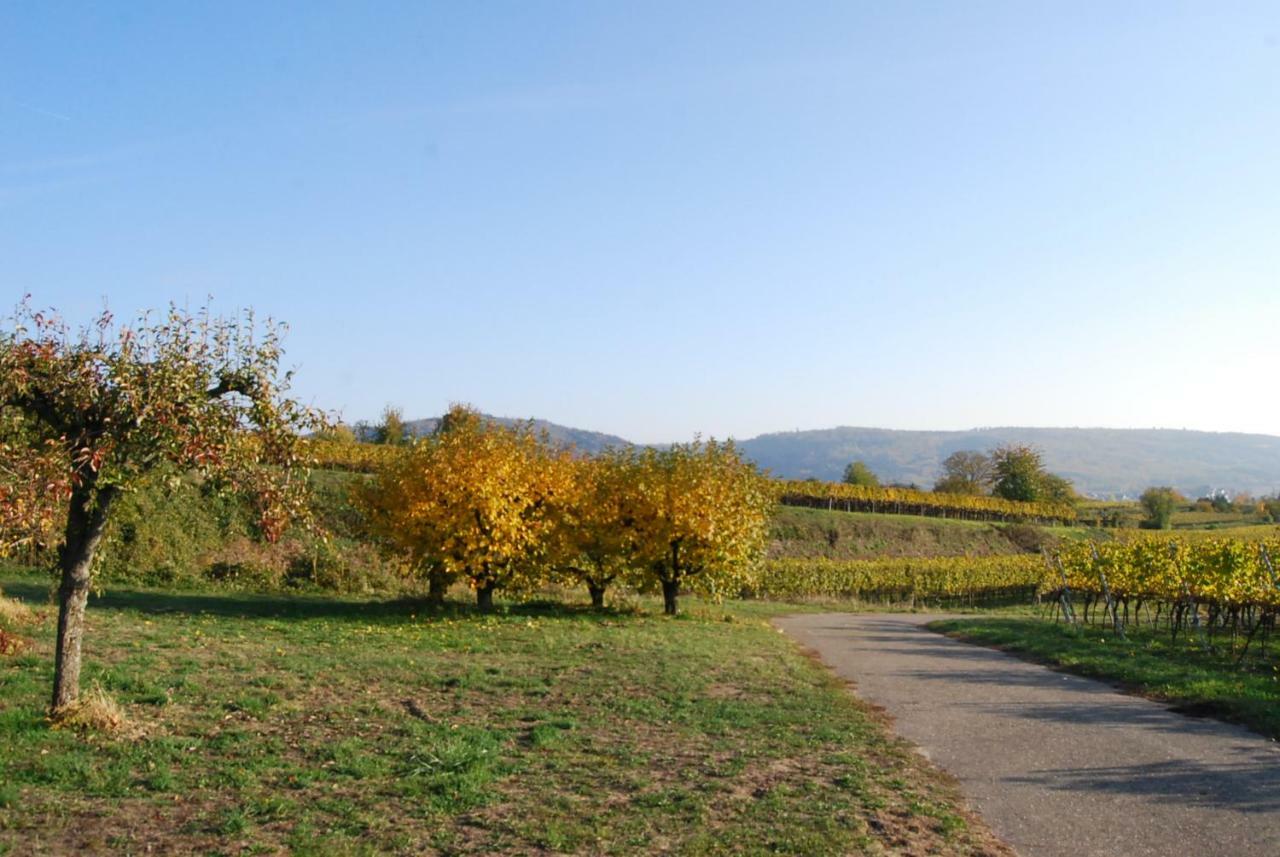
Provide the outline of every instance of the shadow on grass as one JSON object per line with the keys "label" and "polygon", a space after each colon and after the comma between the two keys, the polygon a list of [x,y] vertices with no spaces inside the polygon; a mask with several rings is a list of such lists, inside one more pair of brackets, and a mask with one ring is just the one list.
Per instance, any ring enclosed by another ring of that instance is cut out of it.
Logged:
{"label": "shadow on grass", "polygon": [[[500,604],[490,613],[483,613],[473,605],[452,601],[439,605],[422,598],[364,599],[336,595],[239,592],[179,592],[126,588],[113,588],[90,596],[90,609],[132,611],[147,614],[209,615],[233,618],[340,619],[365,622],[379,618],[396,620],[413,616],[418,620],[495,616],[583,619],[619,618],[641,615],[639,610],[626,608],[597,608],[546,600]],[[31,604],[50,602],[54,586],[28,577],[3,581],[3,592]]]}

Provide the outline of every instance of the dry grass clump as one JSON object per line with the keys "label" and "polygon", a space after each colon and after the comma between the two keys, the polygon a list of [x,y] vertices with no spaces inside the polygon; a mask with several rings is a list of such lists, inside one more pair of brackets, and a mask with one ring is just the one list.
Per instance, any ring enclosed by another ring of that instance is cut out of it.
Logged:
{"label": "dry grass clump", "polygon": [[95,683],[91,688],[82,692],[76,700],[54,712],[51,718],[56,728],[70,728],[80,732],[89,732],[121,737],[131,731],[131,725],[122,706],[118,703],[99,685]]}
{"label": "dry grass clump", "polygon": [[34,624],[37,619],[35,612],[21,602],[5,596],[0,591],[0,624],[13,628]]}
{"label": "dry grass clump", "polygon": [[0,655],[13,655],[18,654],[26,650],[30,646],[30,642],[24,638],[18,635],[0,628]]}

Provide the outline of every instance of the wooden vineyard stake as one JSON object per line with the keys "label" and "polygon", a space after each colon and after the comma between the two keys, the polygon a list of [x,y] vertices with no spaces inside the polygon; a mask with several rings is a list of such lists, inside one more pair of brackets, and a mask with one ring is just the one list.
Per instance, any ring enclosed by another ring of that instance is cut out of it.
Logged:
{"label": "wooden vineyard stake", "polygon": [[[1110,614],[1115,632],[1122,640],[1126,639],[1124,628],[1112,597],[1105,572],[1100,566],[1098,572],[1107,610]],[[1095,563],[1100,563],[1100,557],[1096,545],[1091,546]]]}
{"label": "wooden vineyard stake", "polygon": [[1187,586],[1187,582],[1181,575],[1181,566],[1178,562],[1178,546],[1170,542],[1169,549],[1169,557],[1178,567],[1179,572],[1178,578],[1183,586],[1183,602],[1192,613],[1192,628],[1196,629],[1196,639],[1204,651],[1210,650],[1210,646],[1204,638],[1204,629],[1199,621],[1199,605],[1192,593],[1192,587]]}
{"label": "wooden vineyard stake", "polygon": [[[1184,599],[1191,613],[1191,619],[1192,627],[1196,633],[1197,640],[1200,648],[1206,652],[1210,650],[1209,644],[1205,637],[1204,631],[1200,621],[1198,602],[1194,598],[1186,581],[1179,572]],[[1171,556],[1176,562],[1177,552],[1177,546],[1171,543],[1169,547]]]}
{"label": "wooden vineyard stake", "polygon": [[1062,581],[1062,587],[1059,594],[1058,602],[1064,619],[1074,627],[1077,623],[1072,603],[1070,590],[1066,575],[1059,556],[1054,556],[1051,561],[1049,553],[1046,549],[1042,549],[1042,555],[1051,572],[1056,568]]}

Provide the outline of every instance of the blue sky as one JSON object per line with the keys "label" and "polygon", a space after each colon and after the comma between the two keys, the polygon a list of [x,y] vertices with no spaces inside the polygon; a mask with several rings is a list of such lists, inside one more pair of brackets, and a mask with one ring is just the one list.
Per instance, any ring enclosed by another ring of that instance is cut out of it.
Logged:
{"label": "blue sky", "polygon": [[375,417],[386,402],[425,417],[460,399],[500,415],[542,417],[647,442],[848,424],[918,429],[1016,425],[1161,426],[1280,433],[1276,331],[1280,305],[1280,9],[1265,3],[392,3],[114,4],[0,3],[0,299],[24,295],[81,321],[107,300],[117,314],[209,297],[226,312],[247,305],[291,323],[288,351],[301,397],[353,420]]}

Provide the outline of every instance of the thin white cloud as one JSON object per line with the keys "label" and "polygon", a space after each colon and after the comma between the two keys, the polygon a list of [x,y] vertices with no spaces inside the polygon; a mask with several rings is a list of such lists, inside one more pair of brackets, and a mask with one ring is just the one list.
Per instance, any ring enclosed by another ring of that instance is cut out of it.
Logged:
{"label": "thin white cloud", "polygon": [[5,100],[34,114],[66,123],[74,122],[73,118],[65,114],[43,108],[26,102],[11,96],[3,96]]}

